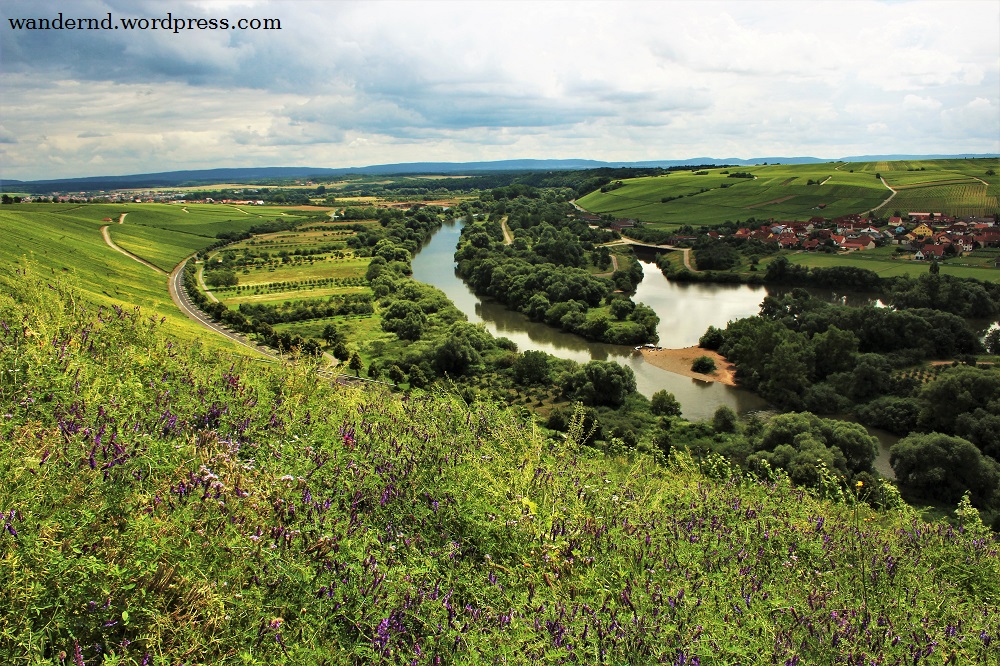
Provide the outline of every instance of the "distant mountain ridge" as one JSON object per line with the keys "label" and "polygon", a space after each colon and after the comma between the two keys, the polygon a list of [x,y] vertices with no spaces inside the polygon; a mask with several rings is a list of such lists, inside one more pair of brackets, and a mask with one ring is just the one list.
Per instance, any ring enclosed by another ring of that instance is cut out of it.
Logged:
{"label": "distant mountain ridge", "polygon": [[909,160],[987,158],[998,154],[956,154],[952,155],[866,155],[827,159],[806,156],[790,157],[724,158],[698,157],[681,160],[609,161],[579,159],[523,159],[473,162],[417,162],[338,168],[312,167],[258,167],[187,170],[113,176],[98,176],[22,181],[10,179],[0,179],[0,191],[35,191],[69,189],[101,190],[148,187],[167,187],[185,185],[206,185],[234,181],[241,182],[280,178],[330,177],[355,174],[370,175],[462,174],[490,171],[537,171],[609,168],[643,168],[714,165],[747,166],[766,163],[801,164],[839,161],[856,162]]}

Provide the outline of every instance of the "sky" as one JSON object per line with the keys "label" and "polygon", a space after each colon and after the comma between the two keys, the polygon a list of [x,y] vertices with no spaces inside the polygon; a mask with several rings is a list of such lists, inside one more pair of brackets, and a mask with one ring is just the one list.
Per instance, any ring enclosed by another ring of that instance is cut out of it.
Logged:
{"label": "sky", "polygon": [[[756,2],[660,1],[607,3],[579,1],[440,2],[67,0],[52,2],[5,0],[0,5],[0,178],[25,180],[224,167],[273,166],[349,167],[402,162],[577,158],[614,161],[781,156],[838,157],[875,154],[1000,153],[1000,2],[993,0]],[[126,30],[121,19],[166,19],[278,19],[282,29]],[[110,19],[116,30],[28,30],[11,27],[11,20],[59,17]]]}

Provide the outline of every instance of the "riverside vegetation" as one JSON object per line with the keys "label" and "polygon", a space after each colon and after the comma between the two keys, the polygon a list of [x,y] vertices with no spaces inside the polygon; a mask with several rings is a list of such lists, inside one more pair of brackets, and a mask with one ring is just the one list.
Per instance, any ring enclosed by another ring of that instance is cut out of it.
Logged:
{"label": "riverside vegetation", "polygon": [[[0,658],[4,663],[87,664],[609,663],[728,664],[775,663],[998,664],[1000,560],[997,541],[965,500],[951,522],[924,522],[879,482],[880,500],[865,502],[870,484],[849,484],[820,468],[816,491],[795,487],[779,469],[749,475],[714,454],[697,461],[676,449],[666,458],[586,447],[583,414],[572,415],[566,438],[546,436],[526,413],[484,401],[471,406],[446,390],[404,396],[317,381],[310,359],[276,365],[225,354],[167,336],[164,323],[137,308],[98,306],[58,277],[37,275],[25,264],[0,276]],[[720,417],[720,431],[740,425]]]}
{"label": "riverside vegetation", "polygon": [[[679,419],[679,404],[663,391],[648,400],[638,393],[630,369],[598,360],[581,365],[536,352],[519,353],[509,341],[495,338],[468,322],[440,291],[409,279],[410,257],[445,214],[434,206],[418,210],[348,207],[340,210],[341,222],[323,219],[226,222],[215,245],[206,247],[206,282],[231,285],[217,290],[222,303],[213,303],[198,290],[194,267],[189,265],[188,289],[204,309],[228,325],[252,334],[280,350],[318,353],[324,348],[345,362],[350,372],[393,383],[405,391],[445,385],[468,401],[489,400],[529,406],[549,430],[566,433],[577,401],[584,406],[585,443],[613,452],[633,450],[663,457],[677,449],[701,456],[716,452],[751,470],[767,464],[787,471],[797,483],[818,486],[817,459],[847,483],[861,482],[874,491],[876,443],[860,426],[817,419],[803,421],[799,439],[775,437],[753,420],[741,425],[724,408],[711,423],[692,424]],[[942,421],[919,416],[939,404],[940,396],[913,379],[927,358],[959,355],[968,363],[982,349],[964,321],[932,307],[967,316],[996,313],[996,288],[939,275],[893,288],[894,303],[905,311],[843,309],[797,296],[783,303],[768,299],[761,317],[738,321],[724,332],[708,332],[704,346],[725,349],[738,366],[741,380],[780,407],[828,414],[853,410],[862,421],[904,435],[937,433],[962,437],[960,442],[947,441],[953,453],[922,457],[919,452],[940,451],[937,439],[899,457],[899,486],[909,499],[954,505],[966,490],[989,524],[997,521],[995,420],[997,411],[992,391],[956,408],[953,419]],[[541,189],[516,185],[494,189],[459,204],[453,214],[469,219],[457,255],[459,267],[474,286],[527,311],[529,315],[597,339],[632,340],[655,334],[655,312],[627,298],[642,272],[622,254],[618,272],[610,272],[608,249],[598,244],[610,233],[569,221],[571,187]],[[867,272],[849,268],[805,270],[778,259],[768,265],[767,279],[862,286],[872,281]],[[195,215],[169,207],[144,209],[146,236],[174,238],[176,228],[210,230]],[[503,224],[514,231],[512,242],[505,242]],[[214,279],[222,273],[242,282],[233,288],[229,279]],[[948,372],[935,385],[948,386]],[[991,372],[977,368],[988,384]]]}

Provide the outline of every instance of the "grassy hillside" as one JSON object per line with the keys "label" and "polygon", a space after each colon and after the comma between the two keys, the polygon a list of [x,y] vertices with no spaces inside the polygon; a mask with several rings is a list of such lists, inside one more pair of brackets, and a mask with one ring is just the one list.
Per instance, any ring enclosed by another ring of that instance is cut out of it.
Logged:
{"label": "grassy hillside", "polygon": [[[954,215],[990,215],[997,212],[1000,176],[987,174],[989,170],[1000,171],[1000,160],[993,159],[910,162],[834,163],[797,165],[773,165],[675,172],[660,176],[623,180],[621,186],[591,193],[581,198],[578,203],[587,210],[669,226],[721,224],[727,220],[761,219],[804,220],[816,216],[831,218],[851,213],[866,213],[887,201],[892,193],[876,176],[883,176],[888,186],[899,191],[886,206],[889,210],[941,212]],[[750,174],[753,178],[735,178],[733,174]]]}
{"label": "grassy hillside", "polygon": [[[250,208],[254,213],[245,215],[229,207],[203,205],[127,204],[17,204],[0,207],[0,234],[5,240],[0,246],[0,262],[11,268],[26,257],[48,276],[69,276],[90,300],[104,305],[139,306],[148,313],[166,317],[174,331],[188,339],[205,337],[207,344],[236,350],[221,336],[205,336],[203,329],[189,320],[174,306],[169,297],[166,277],[109,247],[102,238],[100,228],[107,224],[113,242],[168,272],[184,257],[215,242],[217,233],[243,230],[277,216],[279,212]],[[118,224],[123,213],[124,223]]]}
{"label": "grassy hillside", "polygon": [[673,664],[998,663],[1000,568],[998,544],[967,511],[960,526],[922,521],[901,509],[876,512],[853,501],[854,489],[826,489],[838,502],[815,498],[778,477],[764,482],[731,475],[721,461],[699,470],[682,457],[663,465],[645,457],[606,458],[576,443],[584,436],[577,427],[564,442],[544,439],[526,414],[437,394],[407,398],[318,382],[308,365],[269,366],[174,344],[142,310],[96,309],[41,267],[4,273],[0,289],[0,663],[160,664],[543,663]]}

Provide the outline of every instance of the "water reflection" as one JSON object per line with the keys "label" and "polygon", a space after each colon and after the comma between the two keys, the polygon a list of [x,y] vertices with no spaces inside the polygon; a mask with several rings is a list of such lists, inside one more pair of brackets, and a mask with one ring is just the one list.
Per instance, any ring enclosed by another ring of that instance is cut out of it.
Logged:
{"label": "water reflection", "polygon": [[[582,363],[592,360],[615,361],[631,368],[635,374],[638,390],[648,397],[662,388],[673,393],[681,405],[685,417],[692,420],[708,419],[720,405],[726,405],[741,413],[766,408],[766,403],[754,393],[713,382],[704,382],[665,371],[646,363],[628,347],[596,343],[536,322],[493,301],[482,301],[455,274],[454,252],[461,230],[461,222],[449,222],[436,232],[413,260],[414,279],[440,288],[473,323],[482,323],[494,335],[508,338],[517,344],[519,350],[538,350]],[[638,297],[658,311],[683,313],[683,316],[671,317],[666,330],[661,326],[661,339],[671,346],[688,346],[695,344],[710,322],[723,327],[728,320],[717,320],[718,308],[708,307],[707,302],[720,285],[683,285],[674,294],[674,300],[664,298],[655,304]],[[765,292],[750,288],[743,291],[743,300],[725,312],[747,317],[756,313]],[[643,266],[651,284],[671,285],[653,265]],[[696,316],[690,314],[688,299],[700,300],[705,304]]]}

